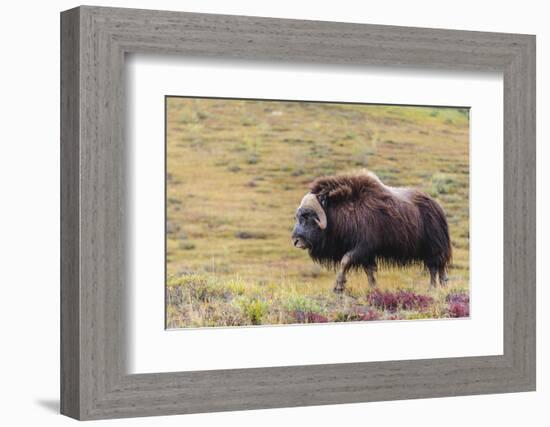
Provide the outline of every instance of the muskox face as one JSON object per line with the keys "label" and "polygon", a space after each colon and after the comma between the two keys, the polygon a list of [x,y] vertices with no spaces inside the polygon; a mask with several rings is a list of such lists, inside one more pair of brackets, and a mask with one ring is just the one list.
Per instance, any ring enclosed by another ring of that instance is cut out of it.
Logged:
{"label": "muskox face", "polygon": [[295,247],[302,249],[311,249],[317,246],[322,240],[324,231],[327,225],[327,220],[325,212],[315,195],[308,193],[303,199],[295,214],[296,222],[292,234],[292,241]]}

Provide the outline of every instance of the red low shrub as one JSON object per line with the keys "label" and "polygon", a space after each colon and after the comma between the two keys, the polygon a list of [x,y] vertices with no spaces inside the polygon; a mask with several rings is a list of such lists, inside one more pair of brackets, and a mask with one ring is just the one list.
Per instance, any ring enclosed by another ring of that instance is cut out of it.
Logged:
{"label": "red low shrub", "polygon": [[382,291],[375,289],[369,294],[368,299],[369,304],[387,311],[394,312],[400,309],[405,310],[415,310],[422,311],[427,309],[433,302],[433,298],[429,296],[420,294],[410,291],[400,290],[395,292],[387,291]]}
{"label": "red low shrub", "polygon": [[295,312],[294,310],[294,317],[298,323],[324,323],[328,322],[328,318],[318,313],[310,312],[305,312],[300,310],[296,310]]}
{"label": "red low shrub", "polygon": [[448,304],[447,311],[450,317],[456,318],[465,317],[469,317],[469,295],[461,293],[453,293],[448,295],[446,299]]}
{"label": "red low shrub", "polygon": [[380,313],[374,310],[369,310],[361,316],[361,320],[364,321],[368,321],[379,320],[380,318]]}

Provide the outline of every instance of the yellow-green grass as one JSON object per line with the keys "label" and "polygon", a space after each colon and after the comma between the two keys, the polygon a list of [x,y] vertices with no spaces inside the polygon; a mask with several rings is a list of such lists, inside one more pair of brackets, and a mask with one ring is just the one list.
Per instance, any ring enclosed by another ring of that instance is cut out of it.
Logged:
{"label": "yellow-green grass", "polygon": [[[167,322],[169,327],[184,327],[295,323],[297,311],[321,313],[330,321],[355,320],[345,314],[358,307],[368,309],[368,284],[363,272],[349,274],[346,295],[337,297],[332,291],[335,274],[314,264],[306,252],[293,248],[290,238],[296,208],[314,177],[368,168],[389,185],[415,187],[428,192],[439,201],[447,213],[453,246],[453,261],[447,289],[428,290],[429,277],[419,266],[402,269],[378,268],[379,289],[393,291],[405,289],[434,297],[433,306],[427,310],[391,313],[381,310],[379,318],[444,317],[448,315],[446,297],[450,292],[469,293],[469,164],[468,111],[463,109],[444,108],[180,98],[167,99]],[[197,287],[207,288],[206,299],[192,290]]]}

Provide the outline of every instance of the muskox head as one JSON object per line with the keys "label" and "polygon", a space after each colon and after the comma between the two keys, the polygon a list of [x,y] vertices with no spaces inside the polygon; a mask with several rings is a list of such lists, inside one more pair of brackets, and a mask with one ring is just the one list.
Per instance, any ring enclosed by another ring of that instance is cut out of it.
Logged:
{"label": "muskox head", "polygon": [[326,213],[316,195],[309,193],[303,197],[300,205],[297,210],[295,215],[296,221],[292,234],[292,241],[295,247],[303,249],[310,249],[317,246],[323,237],[323,233],[327,226],[327,220]]}

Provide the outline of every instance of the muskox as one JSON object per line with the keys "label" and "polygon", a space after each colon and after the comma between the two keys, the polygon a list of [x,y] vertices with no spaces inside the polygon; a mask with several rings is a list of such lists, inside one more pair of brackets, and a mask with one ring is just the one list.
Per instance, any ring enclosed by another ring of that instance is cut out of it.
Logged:
{"label": "muskox", "polygon": [[424,265],[430,274],[430,286],[435,287],[438,274],[440,286],[445,286],[452,253],[448,225],[445,214],[441,206],[429,195],[416,189],[386,186],[373,172],[362,171],[354,174],[320,177],[311,184],[309,193],[304,196],[296,212],[296,222],[292,234],[292,241],[295,247],[308,250],[310,256],[315,262],[338,270],[334,291],[340,293],[345,290],[346,274],[350,269],[363,269],[367,274],[369,286],[376,286],[375,274],[378,264],[401,267],[413,264]]}

